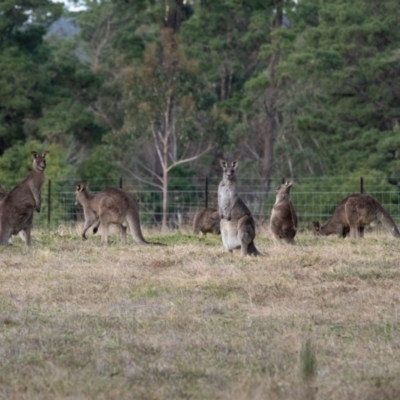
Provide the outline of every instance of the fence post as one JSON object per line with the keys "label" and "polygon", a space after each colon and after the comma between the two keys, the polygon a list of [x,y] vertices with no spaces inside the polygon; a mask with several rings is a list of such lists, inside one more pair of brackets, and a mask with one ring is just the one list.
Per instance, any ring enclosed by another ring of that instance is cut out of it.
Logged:
{"label": "fence post", "polygon": [[208,177],[206,177],[205,182],[205,208],[209,207],[208,206]]}
{"label": "fence post", "polygon": [[364,193],[364,181],[362,176],[360,179],[360,193]]}
{"label": "fence post", "polygon": [[123,187],[123,179],[121,176],[119,179],[119,188],[122,189]]}
{"label": "fence post", "polygon": [[51,221],[51,181],[49,178],[48,183],[48,194],[47,203],[48,208],[47,213],[48,224],[50,225]]}

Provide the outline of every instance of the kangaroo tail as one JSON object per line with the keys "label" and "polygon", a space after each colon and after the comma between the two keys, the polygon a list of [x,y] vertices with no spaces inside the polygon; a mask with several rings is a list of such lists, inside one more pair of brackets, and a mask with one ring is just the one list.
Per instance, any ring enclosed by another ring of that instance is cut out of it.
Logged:
{"label": "kangaroo tail", "polygon": [[262,254],[257,250],[257,248],[255,246],[254,242],[251,242],[248,246],[248,254],[251,255],[258,256]]}
{"label": "kangaroo tail", "polygon": [[144,238],[141,230],[140,223],[139,214],[137,210],[136,210],[127,217],[127,221],[133,238],[137,244],[141,245],[145,245],[149,244]]}
{"label": "kangaroo tail", "polygon": [[138,245],[150,245],[165,246],[167,245],[159,242],[149,242],[144,239],[141,229],[140,224],[139,214],[138,212],[127,218],[127,221],[132,235],[135,241]]}

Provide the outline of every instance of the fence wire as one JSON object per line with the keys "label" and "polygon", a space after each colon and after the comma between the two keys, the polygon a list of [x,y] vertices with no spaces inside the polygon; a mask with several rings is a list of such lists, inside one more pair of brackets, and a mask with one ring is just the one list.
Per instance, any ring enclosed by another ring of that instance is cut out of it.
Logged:
{"label": "fence wire", "polygon": [[[393,185],[394,190],[380,190],[380,185],[366,179],[355,178],[335,177],[336,178],[303,179],[296,189],[296,182],[291,191],[291,199],[299,219],[299,228],[311,227],[314,220],[325,221],[331,216],[338,203],[347,196],[353,193],[358,193],[362,190],[377,199],[389,213],[398,225],[400,221],[400,198],[399,193]],[[185,225],[191,225],[195,212],[201,208],[208,207],[218,209],[218,198],[217,194],[220,177],[211,178],[171,179],[169,183],[167,221],[170,229],[178,229]],[[75,194],[76,180],[64,181],[53,181],[46,182],[42,189],[42,209],[40,213],[35,213],[35,225],[43,226],[56,226],[62,224],[73,224],[84,219],[81,205],[75,205]],[[139,201],[141,224],[151,228],[160,225],[162,216],[162,194],[160,190],[153,187],[150,182],[145,183],[130,179],[119,178],[114,181],[97,179],[90,182],[90,191],[95,193],[106,187],[119,187],[135,194]],[[266,192],[264,182],[260,179],[252,179],[238,182],[238,189],[240,196],[252,212],[258,225],[267,224],[275,198],[274,190],[283,180],[277,178],[272,181],[270,194]],[[346,190],[327,191],[322,189],[331,186],[338,186],[338,181]],[[2,182],[3,186],[10,190],[17,182]]]}

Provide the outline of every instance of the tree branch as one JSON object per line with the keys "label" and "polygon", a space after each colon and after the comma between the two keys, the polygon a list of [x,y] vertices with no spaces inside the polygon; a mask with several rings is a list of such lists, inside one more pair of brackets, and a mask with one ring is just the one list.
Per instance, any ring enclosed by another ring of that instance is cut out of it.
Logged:
{"label": "tree branch", "polygon": [[170,170],[178,165],[192,161],[199,158],[200,157],[209,151],[213,148],[212,146],[208,146],[206,150],[199,154],[195,155],[195,156],[180,160],[177,161],[172,164],[167,168],[167,172],[171,171]]}
{"label": "tree branch", "polygon": [[[127,172],[131,175],[136,179],[141,182],[148,184],[161,190],[164,188],[160,185],[156,183],[149,181],[146,180],[142,178],[138,175],[133,172],[133,171],[119,163],[117,163],[118,167],[119,167]],[[157,178],[160,179],[160,177],[152,172],[152,171],[146,168],[144,168],[153,174],[156,175]]]}

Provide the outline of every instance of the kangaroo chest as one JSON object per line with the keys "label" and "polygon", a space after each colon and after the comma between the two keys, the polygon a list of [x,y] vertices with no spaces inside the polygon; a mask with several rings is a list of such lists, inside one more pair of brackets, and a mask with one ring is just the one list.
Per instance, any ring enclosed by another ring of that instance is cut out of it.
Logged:
{"label": "kangaroo chest", "polygon": [[224,213],[227,212],[231,211],[231,210],[237,201],[238,197],[237,193],[236,192],[236,186],[234,185],[227,185],[222,182],[219,186],[218,193],[218,197],[219,207]]}

